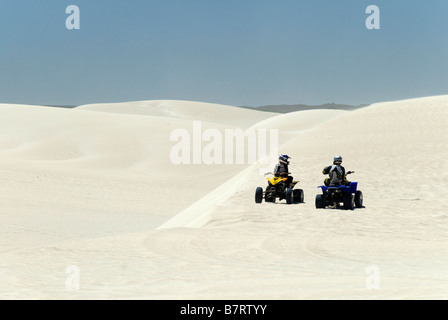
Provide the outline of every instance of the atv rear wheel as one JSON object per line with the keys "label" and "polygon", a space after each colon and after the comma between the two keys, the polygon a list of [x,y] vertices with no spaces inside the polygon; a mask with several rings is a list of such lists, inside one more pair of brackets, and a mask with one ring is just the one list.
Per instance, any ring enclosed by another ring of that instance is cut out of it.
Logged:
{"label": "atv rear wheel", "polygon": [[358,190],[357,192],[356,190],[355,197],[355,204],[356,208],[362,208],[363,206],[363,196],[362,192]]}
{"label": "atv rear wheel", "polygon": [[355,197],[350,193],[346,193],[348,194],[344,194],[343,201],[344,205],[344,209],[349,210],[354,210],[355,206]]}
{"label": "atv rear wheel", "polygon": [[285,196],[287,204],[292,204],[293,202],[293,189],[289,188],[287,188],[285,194]]}
{"label": "atv rear wheel", "polygon": [[325,195],[321,194],[317,194],[319,195],[316,195],[315,202],[316,209],[325,209]]}
{"label": "atv rear wheel", "polygon": [[294,189],[293,192],[293,198],[294,202],[301,203],[305,202],[304,201],[304,193],[302,189]]}
{"label": "atv rear wheel", "polygon": [[263,188],[259,187],[257,187],[255,193],[255,202],[258,203],[262,203],[263,195]]}

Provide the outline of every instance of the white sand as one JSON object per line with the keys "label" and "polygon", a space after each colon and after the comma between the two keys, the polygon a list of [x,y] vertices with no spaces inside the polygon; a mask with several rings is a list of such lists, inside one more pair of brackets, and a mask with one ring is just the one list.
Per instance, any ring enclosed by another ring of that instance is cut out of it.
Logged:
{"label": "white sand", "polygon": [[[448,209],[446,192],[448,185],[448,96],[425,98],[376,104],[353,112],[316,110],[280,115],[217,105],[180,101],[153,101],[83,106],[74,110],[34,106],[0,105],[0,299],[448,299]],[[254,191],[257,186],[265,187],[265,178],[258,173],[263,164],[245,165],[173,165],[170,161],[170,133],[177,128],[191,129],[192,120],[202,120],[204,128],[268,128],[280,130],[280,151],[292,156],[291,171],[305,193],[305,204],[254,204]],[[365,208],[352,211],[314,209],[314,199],[324,178],[321,172],[335,154],[342,154],[346,168],[357,172],[349,178],[357,181],[365,196]],[[79,290],[69,290],[65,282],[72,277],[70,265],[80,271]],[[379,282],[371,282],[371,269],[377,271]],[[371,283],[380,285],[369,290]]]}

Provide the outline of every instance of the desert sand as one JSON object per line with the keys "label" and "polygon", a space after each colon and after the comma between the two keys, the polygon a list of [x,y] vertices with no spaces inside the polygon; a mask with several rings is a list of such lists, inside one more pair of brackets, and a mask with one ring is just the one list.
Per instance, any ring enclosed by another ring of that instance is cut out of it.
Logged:
{"label": "desert sand", "polygon": [[[278,114],[199,102],[165,100],[86,105],[71,109],[21,105],[0,104],[0,299],[351,299],[448,299],[448,172],[448,95],[407,100],[378,103],[356,111],[315,110]],[[254,202],[255,187],[266,187],[263,163],[245,164],[172,164],[170,134],[179,127],[191,131],[193,121],[201,121],[203,129],[279,129],[279,152],[292,156],[290,170],[305,193],[305,203],[288,205],[284,202],[258,204]],[[351,211],[332,209],[316,210],[314,200],[325,177],[322,172],[337,153],[343,156],[345,169],[356,171],[349,179],[358,182],[363,193],[365,207]]]}

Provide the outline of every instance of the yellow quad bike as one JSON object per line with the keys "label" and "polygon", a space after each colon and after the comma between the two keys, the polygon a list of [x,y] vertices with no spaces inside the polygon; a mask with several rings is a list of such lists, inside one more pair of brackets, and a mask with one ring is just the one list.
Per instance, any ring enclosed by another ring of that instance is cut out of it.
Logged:
{"label": "yellow quad bike", "polygon": [[287,204],[298,203],[304,203],[304,193],[302,189],[293,189],[299,181],[294,181],[290,184],[286,186],[287,177],[282,177],[274,176],[267,178],[268,182],[268,185],[264,191],[262,187],[257,187],[255,193],[255,203],[262,203],[263,199],[267,202],[275,203],[277,198],[280,200],[286,199]]}

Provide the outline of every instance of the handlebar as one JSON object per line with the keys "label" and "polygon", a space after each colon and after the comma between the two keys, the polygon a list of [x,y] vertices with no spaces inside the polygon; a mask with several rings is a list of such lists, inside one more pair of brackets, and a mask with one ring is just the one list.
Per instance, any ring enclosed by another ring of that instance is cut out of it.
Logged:
{"label": "handlebar", "polygon": [[[267,176],[265,175],[270,175],[270,174],[274,175],[274,173],[272,172],[268,172],[263,175]],[[289,173],[284,172],[279,174],[281,175],[282,174],[286,174],[290,175],[292,173],[288,172]]]}

